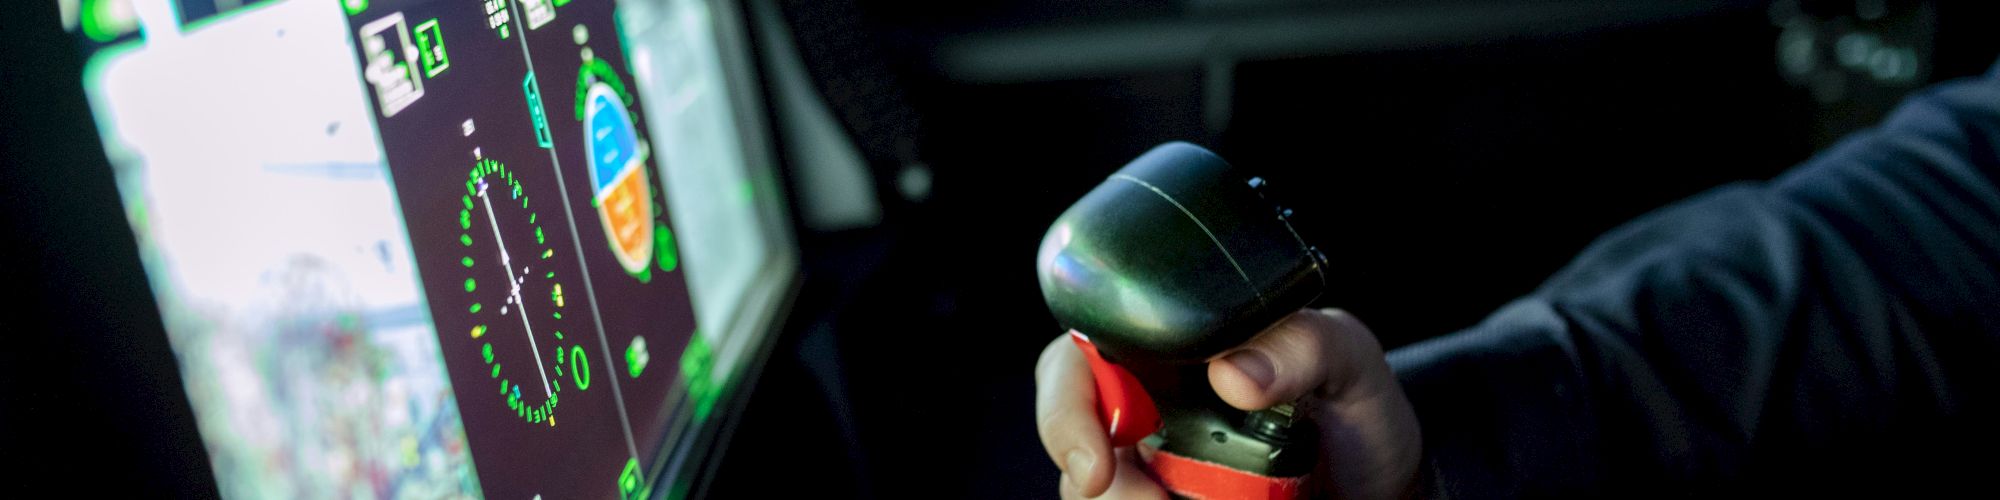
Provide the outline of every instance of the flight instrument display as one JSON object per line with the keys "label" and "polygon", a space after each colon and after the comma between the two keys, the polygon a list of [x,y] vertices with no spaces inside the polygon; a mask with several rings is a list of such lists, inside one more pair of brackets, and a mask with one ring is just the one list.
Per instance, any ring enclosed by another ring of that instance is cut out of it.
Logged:
{"label": "flight instrument display", "polygon": [[85,52],[84,87],[220,493],[231,498],[634,498],[683,496],[722,426],[710,414],[756,359],[762,330],[736,318],[741,311],[772,311],[765,272],[782,253],[753,172],[766,172],[725,70],[748,50],[726,49],[710,1],[512,0],[59,0],[75,17],[68,26]]}
{"label": "flight instrument display", "polygon": [[[487,495],[505,497],[581,497],[645,474],[664,442],[688,390],[676,371],[648,369],[654,352],[683,353],[699,336],[677,252],[642,107],[609,1],[374,0],[348,13],[353,45],[372,99],[396,195],[406,215],[412,247],[470,444]],[[534,472],[552,467],[592,472],[573,484],[549,484]]]}

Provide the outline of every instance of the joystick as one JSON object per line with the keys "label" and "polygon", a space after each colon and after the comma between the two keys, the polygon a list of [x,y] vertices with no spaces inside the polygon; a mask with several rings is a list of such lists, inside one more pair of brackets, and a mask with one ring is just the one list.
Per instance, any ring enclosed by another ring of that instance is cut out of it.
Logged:
{"label": "joystick", "polygon": [[1244,178],[1213,152],[1188,143],[1174,142],[1154,147],[1119,170],[1065,211],[1045,234],[1036,259],[1043,299],[1089,360],[1098,392],[1099,416],[1116,448],[1145,442],[1153,450],[1146,463],[1169,491],[1190,498],[1296,498],[1317,463],[1317,430],[1302,410],[1288,404],[1257,411],[1241,411],[1220,400],[1208,382],[1206,361],[1241,344],[1318,297],[1326,287],[1325,256],[1291,228],[1291,212],[1266,199],[1261,178]]}

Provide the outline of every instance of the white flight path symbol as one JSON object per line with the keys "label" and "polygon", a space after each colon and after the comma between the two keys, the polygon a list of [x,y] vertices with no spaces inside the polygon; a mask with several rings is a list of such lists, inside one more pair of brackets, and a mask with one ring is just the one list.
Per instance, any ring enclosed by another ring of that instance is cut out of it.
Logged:
{"label": "white flight path symbol", "polygon": [[546,397],[552,395],[546,370],[540,358],[540,351],[535,340],[528,318],[524,301],[520,296],[521,281],[516,278],[511,266],[511,259],[499,232],[493,210],[487,193],[488,183],[482,179],[479,184],[478,194],[488,216],[489,223],[500,251],[501,263],[507,270],[510,289],[510,298],[517,310],[530,344],[532,357],[536,362]]}

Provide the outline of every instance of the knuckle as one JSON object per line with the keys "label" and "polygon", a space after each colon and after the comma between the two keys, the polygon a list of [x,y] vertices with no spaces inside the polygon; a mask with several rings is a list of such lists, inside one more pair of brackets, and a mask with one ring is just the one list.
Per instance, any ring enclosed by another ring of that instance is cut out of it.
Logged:
{"label": "knuckle", "polygon": [[1288,327],[1279,335],[1273,335],[1267,348],[1280,364],[1279,371],[1296,374],[1301,371],[1309,372],[1317,369],[1323,360],[1322,355],[1333,343],[1331,338],[1334,334],[1322,320],[1303,315],[1300,320],[1288,323]]}
{"label": "knuckle", "polygon": [[1091,444],[1087,438],[1089,430],[1088,420],[1080,418],[1075,409],[1065,408],[1057,408],[1039,415],[1037,419],[1037,432],[1051,459],[1060,467],[1064,466],[1060,454],[1074,448],[1089,448]]}
{"label": "knuckle", "polygon": [[1053,450],[1064,437],[1062,432],[1065,416],[1061,410],[1045,411],[1037,418],[1037,428],[1039,436],[1042,442]]}

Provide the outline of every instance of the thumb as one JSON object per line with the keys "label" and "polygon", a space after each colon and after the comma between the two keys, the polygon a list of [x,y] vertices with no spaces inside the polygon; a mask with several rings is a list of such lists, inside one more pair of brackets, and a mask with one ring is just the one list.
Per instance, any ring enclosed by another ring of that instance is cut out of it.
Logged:
{"label": "thumb", "polygon": [[1211,360],[1208,368],[1210,381],[1223,401],[1239,409],[1255,410],[1312,396],[1312,418],[1319,424],[1321,463],[1314,480],[1339,498],[1385,498],[1408,497],[1414,488],[1423,441],[1413,409],[1384,358],[1380,344],[1361,322],[1342,310],[1296,312],[1237,349]]}
{"label": "thumb", "polygon": [[1238,348],[1211,359],[1208,370],[1210,382],[1222,400],[1239,409],[1258,410],[1293,401],[1310,394],[1325,400],[1339,399],[1348,388],[1356,386],[1360,378],[1387,371],[1381,347],[1371,332],[1350,314],[1336,309],[1299,311],[1285,318]]}

